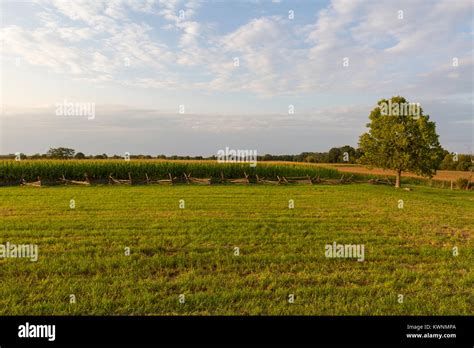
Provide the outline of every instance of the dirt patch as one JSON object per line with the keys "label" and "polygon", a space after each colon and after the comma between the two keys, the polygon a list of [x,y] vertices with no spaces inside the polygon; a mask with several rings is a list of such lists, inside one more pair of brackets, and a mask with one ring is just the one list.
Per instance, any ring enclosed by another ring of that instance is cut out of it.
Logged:
{"label": "dirt patch", "polygon": [[[341,172],[353,173],[357,174],[380,175],[395,176],[395,172],[391,170],[386,170],[377,168],[371,169],[361,166],[337,166],[327,165],[328,167],[336,169]],[[470,172],[462,171],[449,171],[442,170],[437,172],[437,174],[431,179],[442,181],[448,181],[452,180],[455,181],[460,178],[470,179],[471,174]],[[422,179],[424,178],[413,173],[403,173],[401,176],[418,178]],[[474,175],[471,179],[472,183],[474,180]]]}

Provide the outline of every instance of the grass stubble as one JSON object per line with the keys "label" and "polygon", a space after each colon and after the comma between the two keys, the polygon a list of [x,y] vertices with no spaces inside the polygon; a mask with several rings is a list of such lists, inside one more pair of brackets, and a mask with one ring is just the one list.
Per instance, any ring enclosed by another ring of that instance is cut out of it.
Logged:
{"label": "grass stubble", "polygon": [[[0,259],[0,315],[472,315],[474,306],[473,289],[473,265],[474,195],[467,191],[454,191],[418,186],[412,191],[395,190],[390,186],[356,185],[273,186],[189,186],[185,185],[167,186],[15,187],[0,187],[0,242],[38,244],[40,257],[36,263],[25,259]],[[362,263],[352,259],[330,259],[325,257],[325,245],[333,242],[365,245],[365,259]],[[288,302],[289,294],[294,294],[295,303]],[[75,200],[75,209],[70,208],[70,199]],[[289,200],[294,200],[294,208],[289,210]],[[75,295],[76,303],[70,303],[70,295]],[[453,247],[458,247],[458,256],[453,255]],[[185,296],[184,304],[178,300],[181,294]],[[125,248],[130,248],[130,256],[126,255]],[[399,303],[399,295],[403,295],[403,303]]]}

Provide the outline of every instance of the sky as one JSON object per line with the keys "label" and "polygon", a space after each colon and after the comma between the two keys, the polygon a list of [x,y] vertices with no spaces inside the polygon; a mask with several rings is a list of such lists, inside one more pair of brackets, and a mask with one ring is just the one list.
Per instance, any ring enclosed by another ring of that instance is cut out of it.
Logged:
{"label": "sky", "polygon": [[[331,147],[347,145],[357,146],[359,136],[367,130],[368,115],[380,99],[401,95],[411,102],[420,103],[424,111],[436,124],[442,146],[453,152],[472,153],[474,146],[473,90],[474,30],[474,6],[471,0],[421,0],[391,1],[383,0],[283,1],[217,0],[211,1],[147,0],[48,0],[20,1],[0,0],[0,154],[22,152],[27,154],[44,153],[51,147],[70,147],[87,154],[119,154],[214,155],[221,149],[255,149],[260,154],[294,154],[306,151],[326,151]],[[72,113],[60,113],[61,105],[74,106]],[[89,107],[89,113],[82,114],[79,107]]]}

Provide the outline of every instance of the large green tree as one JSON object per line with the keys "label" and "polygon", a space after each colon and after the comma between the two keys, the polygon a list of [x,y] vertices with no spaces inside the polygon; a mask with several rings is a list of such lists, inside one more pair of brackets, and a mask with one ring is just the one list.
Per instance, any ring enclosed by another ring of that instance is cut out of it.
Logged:
{"label": "large green tree", "polygon": [[434,122],[429,121],[429,115],[424,115],[421,107],[405,107],[408,103],[405,98],[398,96],[389,100],[383,99],[378,102],[378,106],[372,110],[369,116],[370,121],[367,125],[369,131],[361,136],[359,142],[360,149],[363,154],[360,159],[360,163],[396,171],[396,180],[395,187],[400,187],[400,181],[402,173],[408,171],[424,176],[431,177],[436,173],[443,156],[443,150],[439,143]]}
{"label": "large green tree", "polygon": [[50,148],[47,153],[47,156],[51,158],[58,159],[69,159],[74,157],[75,151],[74,149],[62,147],[57,147],[59,148]]}

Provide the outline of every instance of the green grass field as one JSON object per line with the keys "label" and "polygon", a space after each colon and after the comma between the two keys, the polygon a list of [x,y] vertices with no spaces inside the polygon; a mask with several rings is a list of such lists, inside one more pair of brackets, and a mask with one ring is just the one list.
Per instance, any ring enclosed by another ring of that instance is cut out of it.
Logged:
{"label": "green grass field", "polygon": [[[474,193],[465,191],[454,191],[418,186],[410,192],[383,186],[360,184],[356,185],[273,186],[110,186],[33,188],[29,187],[0,187],[0,243],[38,244],[39,259],[36,263],[25,259],[0,259],[0,315],[181,315],[401,315],[466,315],[474,313],[473,241],[474,221]],[[325,245],[334,243],[365,244],[365,262],[358,262],[354,259],[329,259],[325,257]],[[289,199],[294,199],[295,209],[288,209]],[[288,303],[289,294],[295,294],[295,303]],[[131,256],[125,256],[125,247],[131,247]],[[459,247],[459,256],[453,256],[453,247]],[[70,304],[70,294],[76,295],[76,303]],[[185,304],[179,302],[179,294],[185,294]],[[76,209],[69,208],[71,198],[75,200]],[[240,256],[234,256],[234,247],[240,248]],[[179,210],[179,200],[184,200],[185,208]],[[402,304],[398,302],[398,294],[405,296]],[[404,205],[403,209],[397,208],[401,198]]]}

